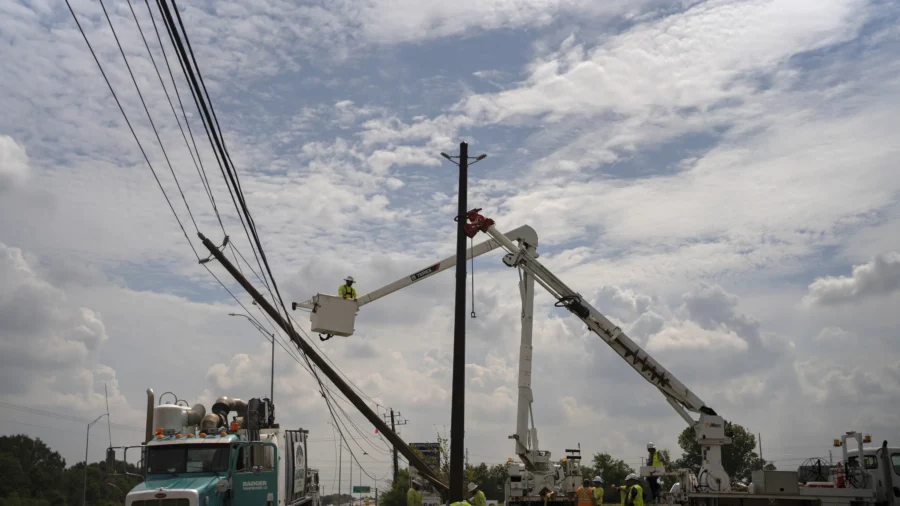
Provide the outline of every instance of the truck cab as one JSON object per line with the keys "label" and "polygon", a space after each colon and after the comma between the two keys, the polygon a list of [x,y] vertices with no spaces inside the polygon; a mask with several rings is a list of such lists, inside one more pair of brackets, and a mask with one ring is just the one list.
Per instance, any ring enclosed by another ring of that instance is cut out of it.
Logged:
{"label": "truck cab", "polygon": [[152,390],[148,390],[148,424],[146,440],[141,447],[143,481],[126,494],[125,506],[320,506],[318,470],[308,468],[306,443],[308,430],[283,430],[274,421],[274,406],[269,399],[251,399],[248,403],[226,397],[219,398],[208,415],[203,405],[188,406],[178,402],[153,406]]}
{"label": "truck cab", "polygon": [[900,504],[900,447],[889,447],[885,441],[881,447],[871,446],[863,446],[861,450],[863,458],[862,469],[860,469],[860,450],[848,451],[846,479],[847,485],[856,488],[865,488],[874,489],[876,504]]}

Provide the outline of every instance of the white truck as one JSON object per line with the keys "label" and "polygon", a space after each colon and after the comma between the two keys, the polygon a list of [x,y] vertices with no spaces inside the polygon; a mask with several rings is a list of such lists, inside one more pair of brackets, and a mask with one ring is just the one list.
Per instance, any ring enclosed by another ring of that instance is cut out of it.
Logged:
{"label": "white truck", "polygon": [[[551,464],[549,452],[539,450],[536,430],[533,426],[531,376],[534,281],[536,281],[557,300],[555,305],[566,309],[579,318],[638,373],[661,392],[665,399],[694,431],[702,452],[701,469],[696,477],[686,470],[667,471],[664,467],[641,467],[641,476],[679,475],[682,485],[681,492],[672,498],[674,502],[696,506],[814,505],[853,506],[875,504],[893,506],[899,499],[897,472],[900,468],[900,453],[888,448],[886,442],[881,449],[863,449],[861,438],[858,451],[848,452],[845,439],[858,436],[855,432],[848,433],[840,440],[845,452],[843,481],[835,477],[832,487],[800,486],[797,472],[760,471],[755,474],[753,486],[747,491],[733,491],[731,479],[722,465],[722,446],[732,442],[725,434],[724,419],[719,415],[579,294],[566,285],[536,259],[537,235],[531,227],[523,226],[503,235],[494,226],[494,221],[481,215],[478,208],[467,213],[466,233],[472,238],[480,232],[486,233],[491,239],[469,249],[467,260],[501,247],[508,253],[502,258],[505,265],[518,269],[523,307],[519,367],[519,389],[516,433],[510,437],[516,441],[516,452],[523,464],[510,463],[506,506],[515,506],[555,500],[572,501],[571,493],[582,477],[578,464],[563,467]],[[364,305],[456,265],[456,257],[452,256],[372,292],[356,301],[320,294],[306,302],[293,305],[311,310],[312,331],[325,334],[347,336],[353,334],[356,311]],[[860,450],[865,457],[864,463],[878,462],[878,468],[860,469],[858,463]]]}

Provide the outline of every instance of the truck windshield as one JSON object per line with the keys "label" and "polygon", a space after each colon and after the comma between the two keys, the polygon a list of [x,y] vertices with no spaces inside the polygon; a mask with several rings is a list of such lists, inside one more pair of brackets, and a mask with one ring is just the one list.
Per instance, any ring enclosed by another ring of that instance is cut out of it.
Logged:
{"label": "truck windshield", "polygon": [[193,444],[191,445],[177,445],[153,447],[148,449],[148,462],[147,473],[152,474],[181,473],[197,473],[224,472],[228,470],[230,445],[203,445]]}

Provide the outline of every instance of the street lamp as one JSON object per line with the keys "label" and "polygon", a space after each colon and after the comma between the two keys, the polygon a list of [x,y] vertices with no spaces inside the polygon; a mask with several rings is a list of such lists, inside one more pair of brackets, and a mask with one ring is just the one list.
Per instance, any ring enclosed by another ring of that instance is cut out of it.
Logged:
{"label": "street lamp", "polygon": [[274,368],[275,346],[276,342],[274,333],[267,332],[254,318],[242,313],[229,313],[229,316],[240,316],[246,318],[257,330],[271,339],[272,346],[271,357],[270,389],[270,401],[274,404]]}
{"label": "street lamp", "polygon": [[440,155],[459,167],[459,188],[457,224],[457,239],[454,338],[452,374],[450,473],[449,503],[453,503],[464,499],[463,488],[464,458],[464,404],[465,366],[465,320],[466,242],[465,225],[467,209],[467,174],[468,166],[486,158],[486,153],[473,158],[468,156],[468,144],[461,141],[459,155],[455,157],[441,151]]}
{"label": "street lamp", "polygon": [[86,506],[86,489],[87,485],[88,465],[89,436],[91,427],[101,420],[104,416],[109,416],[109,413],[104,413],[88,424],[87,427],[86,441],[85,460],[84,478],[83,487],[83,506]]}

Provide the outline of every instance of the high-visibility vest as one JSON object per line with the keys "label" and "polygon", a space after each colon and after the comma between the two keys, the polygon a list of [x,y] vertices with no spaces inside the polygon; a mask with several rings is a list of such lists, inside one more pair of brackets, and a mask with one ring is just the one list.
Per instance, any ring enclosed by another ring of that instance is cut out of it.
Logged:
{"label": "high-visibility vest", "polygon": [[595,487],[594,490],[594,496],[596,499],[597,505],[600,506],[603,504],[604,489],[601,485],[600,487]]}
{"label": "high-visibility vest", "polygon": [[620,501],[621,506],[625,506],[625,501],[627,489],[628,488],[624,486],[620,486],[619,488],[618,486],[619,491]]}
{"label": "high-visibility vest", "polygon": [[641,486],[637,484],[629,486],[625,497],[631,497],[632,493],[634,493],[634,497],[632,498],[634,506],[644,506],[643,497],[643,492]]}
{"label": "high-visibility vest", "polygon": [[577,504],[581,506],[592,506],[593,504],[592,500],[593,496],[593,488],[583,486],[578,488],[576,492]]}
{"label": "high-visibility vest", "polygon": [[482,490],[478,490],[475,494],[472,500],[472,506],[486,506],[486,497]]}
{"label": "high-visibility vest", "polygon": [[407,495],[407,506],[422,506],[423,502],[422,498],[421,493],[413,488],[409,488]]}
{"label": "high-visibility vest", "polygon": [[346,299],[348,298],[357,299],[357,293],[354,287],[349,287],[346,285],[340,285],[338,290],[339,296]]}
{"label": "high-visibility vest", "polygon": [[465,500],[456,502],[450,504],[450,506],[472,506],[466,501]]}
{"label": "high-visibility vest", "polygon": [[651,466],[656,467],[661,467],[665,464],[663,462],[659,457],[659,451],[654,449],[653,453],[652,462]]}

